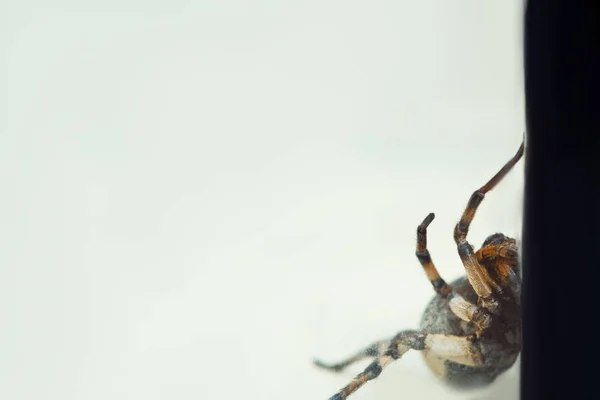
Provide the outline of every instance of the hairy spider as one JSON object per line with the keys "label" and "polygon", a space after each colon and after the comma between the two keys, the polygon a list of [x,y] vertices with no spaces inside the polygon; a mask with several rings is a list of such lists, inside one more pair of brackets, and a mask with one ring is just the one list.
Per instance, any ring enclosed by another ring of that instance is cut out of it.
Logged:
{"label": "hairy spider", "polygon": [[421,323],[421,330],[403,330],[392,338],[377,342],[342,361],[334,364],[327,364],[315,359],[315,365],[329,370],[340,371],[355,362],[368,357],[375,357],[374,361],[329,400],[343,400],[356,391],[364,384],[380,375],[383,369],[411,349],[422,351],[428,367],[448,384],[457,387],[464,388],[488,385],[515,363],[521,349],[521,309],[520,304],[521,284],[519,254],[515,240],[500,233],[490,235],[476,252],[466,239],[469,228],[478,207],[487,193],[496,186],[521,158],[524,152],[523,142],[514,157],[506,163],[492,179],[472,194],[460,220],[454,228],[454,241],[467,274],[448,285],[440,276],[427,249],[427,228],[435,217],[433,213],[429,214],[417,228],[416,255],[436,293],[426,308]]}

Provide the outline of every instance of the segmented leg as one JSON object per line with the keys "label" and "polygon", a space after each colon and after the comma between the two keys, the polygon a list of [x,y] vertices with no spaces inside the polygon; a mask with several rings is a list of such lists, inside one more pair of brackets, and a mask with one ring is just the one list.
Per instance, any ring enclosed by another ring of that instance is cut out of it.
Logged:
{"label": "segmented leg", "polygon": [[486,193],[493,189],[506,175],[522,157],[524,150],[524,143],[522,143],[519,149],[513,158],[506,163],[498,173],[483,186],[472,194],[465,210],[460,220],[455,227],[454,234],[454,239],[469,280],[475,291],[480,298],[484,307],[491,311],[495,310],[497,306],[497,302],[492,296],[492,291],[502,292],[501,287],[494,282],[490,277],[486,269],[482,267],[474,253],[473,248],[466,239],[470,225],[474,218],[477,209],[484,198]]}
{"label": "segmented leg", "polygon": [[484,243],[483,247],[476,252],[476,256],[479,263],[485,267],[492,276],[493,280],[500,283],[501,286],[509,289],[517,303],[520,304],[521,288],[521,278],[519,274],[519,256],[516,241],[501,234],[496,234],[491,236]]}
{"label": "segmented leg", "polygon": [[362,372],[355,377],[352,381],[328,400],[343,400],[355,392],[367,382],[374,379],[379,376],[384,368],[392,362],[402,357],[405,353],[411,349],[416,350],[425,350],[444,359],[452,361],[463,365],[476,366],[482,365],[483,361],[480,349],[476,341],[473,340],[472,336],[467,337],[463,337],[439,334],[427,334],[416,331],[403,331],[394,337],[387,349]]}
{"label": "segmented leg", "polygon": [[519,253],[516,240],[506,237],[499,232],[491,237],[499,237],[496,241],[498,243],[485,243],[475,254],[475,255],[480,263],[501,261],[513,267],[518,265],[519,261]]}
{"label": "segmented leg", "polygon": [[386,340],[383,340],[376,342],[369,346],[361,350],[355,354],[342,361],[332,364],[325,363],[319,360],[314,360],[315,365],[319,367],[337,372],[341,371],[350,365],[354,363],[370,357],[376,357],[380,355],[390,344],[390,339]]}
{"label": "segmented leg", "polygon": [[486,310],[476,305],[469,302],[461,296],[453,293],[451,288],[440,276],[435,266],[432,261],[430,254],[427,248],[427,228],[435,217],[435,213],[430,213],[417,228],[417,246],[416,255],[420,262],[435,291],[441,296],[449,299],[449,305],[452,312],[461,319],[465,321],[474,323],[481,330],[485,329],[491,325],[491,316]]}
{"label": "segmented leg", "polygon": [[514,247],[509,244],[503,244],[498,246],[494,245],[490,245],[479,249],[476,253],[477,260],[481,263],[483,263],[491,259],[496,259],[500,257],[507,263],[512,266],[517,265],[519,257],[518,252]]}
{"label": "segmented leg", "polygon": [[470,225],[473,220],[478,207],[484,198],[486,193],[493,189],[508,173],[520,159],[524,152],[524,142],[523,142],[514,156],[483,186],[472,194],[467,206],[461,218],[460,222],[456,225],[454,233],[454,239],[457,245],[466,239]]}
{"label": "segmented leg", "polygon": [[492,321],[490,313],[486,309],[469,302],[461,296],[455,293],[451,293],[448,297],[449,301],[449,307],[452,312],[461,319],[467,322],[473,323],[478,327],[479,331],[486,329],[490,326]]}
{"label": "segmented leg", "polygon": [[435,217],[435,213],[430,213],[417,228],[417,242],[416,255],[424,270],[427,277],[430,281],[435,291],[441,296],[446,297],[451,293],[452,289],[440,276],[432,260],[429,252],[427,248],[427,228]]}

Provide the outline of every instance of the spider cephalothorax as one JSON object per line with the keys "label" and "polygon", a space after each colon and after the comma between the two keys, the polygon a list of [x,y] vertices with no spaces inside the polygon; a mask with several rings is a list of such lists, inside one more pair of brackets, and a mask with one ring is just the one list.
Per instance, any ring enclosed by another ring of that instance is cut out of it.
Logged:
{"label": "spider cephalothorax", "polygon": [[520,307],[521,283],[518,246],[515,240],[500,233],[490,235],[476,252],[467,239],[468,230],[478,207],[487,193],[494,188],[522,157],[525,148],[523,143],[514,157],[487,183],[472,194],[460,220],[454,230],[454,238],[458,252],[466,271],[466,276],[448,284],[440,277],[427,248],[427,228],[436,216],[430,213],[417,228],[417,242],[416,255],[436,293],[424,312],[420,330],[403,330],[392,338],[377,342],[339,363],[331,364],[315,361],[318,366],[339,372],[349,365],[366,357],[375,357],[374,361],[329,400],[344,400],[367,382],[377,377],[388,364],[398,359],[410,349],[422,351],[427,364],[433,372],[451,385],[464,388],[487,385],[515,363],[521,349],[521,311]]}

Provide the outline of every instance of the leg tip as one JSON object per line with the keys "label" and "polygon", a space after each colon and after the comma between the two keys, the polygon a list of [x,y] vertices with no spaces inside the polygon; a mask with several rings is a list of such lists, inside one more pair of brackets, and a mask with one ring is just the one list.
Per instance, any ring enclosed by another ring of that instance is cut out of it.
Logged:
{"label": "leg tip", "polygon": [[314,360],[313,358],[313,364],[318,367],[324,368],[326,367],[325,363],[324,363],[320,360],[315,358]]}
{"label": "leg tip", "polygon": [[313,362],[314,365],[320,368],[336,372],[339,372],[343,370],[343,367],[335,365],[332,365],[325,363],[318,359],[314,359]]}
{"label": "leg tip", "polygon": [[424,232],[426,229],[434,219],[435,218],[435,214],[430,212],[418,227],[417,230],[419,232]]}

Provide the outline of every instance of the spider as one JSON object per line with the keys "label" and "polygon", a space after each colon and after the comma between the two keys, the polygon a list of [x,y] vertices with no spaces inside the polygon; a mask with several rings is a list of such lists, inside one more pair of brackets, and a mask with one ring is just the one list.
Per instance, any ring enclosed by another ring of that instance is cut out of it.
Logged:
{"label": "spider", "polygon": [[430,281],[436,294],[426,308],[422,318],[420,330],[403,330],[392,338],[376,342],[346,359],[335,364],[328,364],[318,360],[314,361],[317,366],[337,372],[362,359],[372,357],[373,361],[348,384],[328,400],[344,400],[369,381],[379,376],[384,368],[410,350],[422,351],[427,365],[435,374],[448,384],[457,388],[481,387],[490,384],[501,374],[514,365],[521,350],[521,283],[519,253],[515,240],[500,233],[491,234],[476,252],[467,240],[468,230],[478,207],[487,193],[501,181],[521,158],[524,152],[524,141],[515,155],[484,186],[473,192],[459,222],[454,227],[454,240],[467,275],[448,284],[440,277],[427,248],[427,228],[436,216],[431,212],[417,228],[416,256]]}

